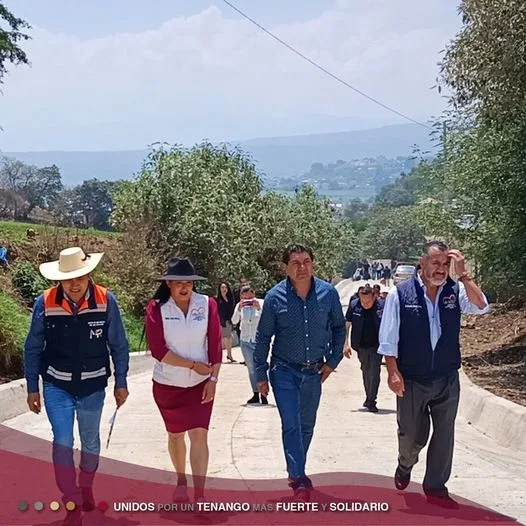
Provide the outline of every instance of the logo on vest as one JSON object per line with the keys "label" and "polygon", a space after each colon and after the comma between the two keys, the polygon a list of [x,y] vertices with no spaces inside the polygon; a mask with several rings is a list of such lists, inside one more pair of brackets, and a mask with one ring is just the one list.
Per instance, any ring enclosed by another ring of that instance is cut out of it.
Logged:
{"label": "logo on vest", "polygon": [[456,294],[452,294],[444,297],[443,300],[444,307],[447,309],[455,309],[456,307]]}
{"label": "logo on vest", "polygon": [[96,330],[90,329],[90,340],[94,338],[97,339],[101,338],[103,334],[103,329],[94,329]]}
{"label": "logo on vest", "polygon": [[101,320],[99,321],[88,321],[88,326],[91,327],[101,327],[105,325],[105,320]]}
{"label": "logo on vest", "polygon": [[192,321],[203,321],[205,318],[205,311],[204,307],[201,307],[197,308],[193,308],[191,311]]}

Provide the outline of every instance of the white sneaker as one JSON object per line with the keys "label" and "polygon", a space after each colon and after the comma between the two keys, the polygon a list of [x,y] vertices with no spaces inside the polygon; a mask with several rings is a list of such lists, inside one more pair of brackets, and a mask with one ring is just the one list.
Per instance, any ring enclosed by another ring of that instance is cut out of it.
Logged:
{"label": "white sneaker", "polygon": [[190,499],[189,499],[187,491],[187,487],[186,485],[182,485],[180,486],[176,486],[176,487],[173,492],[172,497],[172,502],[189,502]]}

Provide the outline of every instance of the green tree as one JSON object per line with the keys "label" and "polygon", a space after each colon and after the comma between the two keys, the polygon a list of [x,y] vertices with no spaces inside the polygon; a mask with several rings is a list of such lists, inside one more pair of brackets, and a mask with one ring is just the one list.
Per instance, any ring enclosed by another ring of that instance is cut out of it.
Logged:
{"label": "green tree", "polygon": [[44,209],[51,209],[56,201],[60,192],[63,188],[60,171],[56,165],[40,168],[30,167],[27,171],[27,178],[22,184],[19,189],[20,195],[27,201],[28,206],[24,213],[26,218],[36,206]]}
{"label": "green tree", "polygon": [[390,259],[400,261],[408,261],[417,256],[426,240],[424,234],[424,228],[419,222],[413,207],[380,207],[375,209],[374,214],[370,217],[367,228],[360,235],[360,246],[363,257],[374,259]]}
{"label": "green tree", "polygon": [[443,117],[447,123],[439,169],[432,172],[436,188],[447,188],[449,195],[444,192],[441,198],[443,208],[461,225],[465,245],[477,263],[484,286],[503,298],[510,294],[526,296],[526,263],[521,255],[526,239],[526,158],[524,151],[526,136],[526,54],[523,46],[526,41],[526,4],[520,0],[465,0],[459,5],[464,24],[462,30],[448,47],[441,65],[441,83],[452,91],[450,111]]}
{"label": "green tree", "polygon": [[60,171],[56,165],[40,168],[26,164],[18,160],[4,157],[0,169],[0,187],[7,191],[12,195],[18,196],[18,200],[14,200],[13,218],[19,218],[26,219],[33,210],[37,207],[44,209],[50,209],[53,205],[62,189],[62,185]]}
{"label": "green tree", "polygon": [[7,64],[10,63],[15,65],[24,64],[30,64],[26,54],[20,46],[20,43],[29,39],[28,35],[21,31],[30,28],[29,24],[23,20],[14,16],[5,6],[4,3],[0,3],[0,84],[3,84],[3,79],[7,72]]}
{"label": "green tree", "polygon": [[317,270],[324,275],[332,275],[352,248],[354,237],[349,225],[334,216],[329,202],[320,200],[313,189],[309,187],[299,189],[294,197],[264,192],[262,181],[251,158],[240,150],[203,143],[190,149],[162,146],[152,151],[136,181],[122,184],[115,195],[116,208],[111,220],[118,229],[127,232],[142,231],[140,250],[151,254],[160,269],[173,254],[181,254],[192,258],[202,272],[208,276],[208,292],[214,291],[216,284],[223,279],[237,281],[240,276],[247,276],[259,290],[266,289],[282,276],[281,256],[284,246],[291,242],[302,242],[310,244],[316,252]]}
{"label": "green tree", "polygon": [[462,32],[449,44],[441,66],[441,82],[452,89],[451,103],[453,109],[473,110],[472,114],[475,118],[500,123],[516,119],[518,114],[524,114],[524,99],[526,88],[526,3],[521,0],[463,0],[458,8],[463,20]]}
{"label": "green tree", "polygon": [[71,207],[74,221],[82,217],[82,224],[89,228],[95,228],[105,230],[110,229],[109,219],[114,207],[113,200],[113,191],[117,183],[109,181],[102,181],[95,178],[86,181],[73,189]]}

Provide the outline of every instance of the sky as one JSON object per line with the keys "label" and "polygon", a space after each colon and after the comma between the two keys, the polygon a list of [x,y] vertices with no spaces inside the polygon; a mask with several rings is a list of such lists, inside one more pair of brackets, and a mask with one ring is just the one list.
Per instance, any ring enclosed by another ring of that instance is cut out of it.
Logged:
{"label": "sky", "polygon": [[[189,144],[205,139],[217,141],[364,129],[405,122],[400,117],[376,105],[306,63],[219,0],[93,0],[86,2],[66,0],[8,0],[5,4],[16,15],[31,23],[31,40],[23,44],[32,66],[10,67],[0,94],[0,150],[8,152],[46,150],[138,150],[158,141]],[[289,44],[362,91],[418,121],[426,121],[445,109],[445,97],[432,88],[436,81],[440,52],[462,27],[455,0],[232,0],[232,3]]]}

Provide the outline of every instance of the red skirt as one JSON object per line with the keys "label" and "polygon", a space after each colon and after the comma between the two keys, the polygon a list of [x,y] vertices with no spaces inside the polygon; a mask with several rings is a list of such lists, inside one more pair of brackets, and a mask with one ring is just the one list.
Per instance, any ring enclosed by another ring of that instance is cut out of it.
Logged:
{"label": "red skirt", "polygon": [[191,387],[180,387],[161,384],[153,381],[153,395],[165,424],[166,430],[171,433],[178,433],[201,427],[208,430],[214,401],[202,404],[202,396],[204,387],[208,380],[205,381]]}

